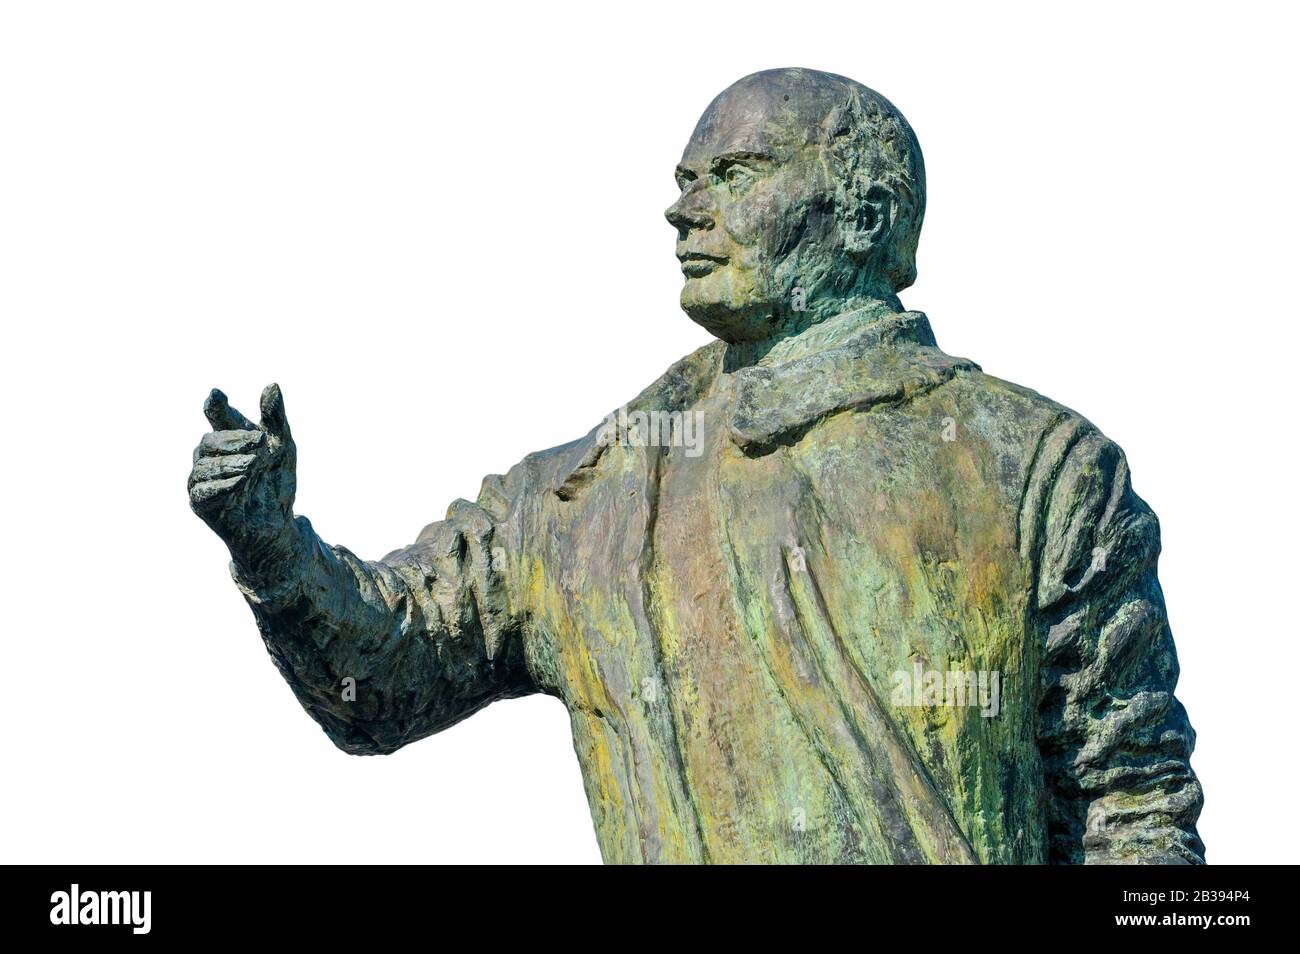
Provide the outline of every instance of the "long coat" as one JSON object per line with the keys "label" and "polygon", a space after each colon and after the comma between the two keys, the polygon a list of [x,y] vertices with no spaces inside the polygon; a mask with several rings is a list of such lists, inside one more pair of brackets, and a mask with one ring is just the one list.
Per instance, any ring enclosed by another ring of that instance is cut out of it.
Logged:
{"label": "long coat", "polygon": [[566,705],[600,849],[607,862],[1089,863],[1115,861],[1200,862],[1200,787],[1188,763],[1195,736],[1173,692],[1179,669],[1156,574],[1157,518],[1132,490],[1124,454],[1078,414],[939,351],[924,315],[878,307],[845,314],[785,341],[744,367],[722,341],[696,351],[582,440],[529,456],[505,475],[486,478],[477,502],[458,501],[411,546],[370,564],[322,543],[300,516],[301,560],[290,581],[269,587],[238,579],[273,656],[302,703],[339,747],[354,753],[385,753],[451,725],[495,699],[541,691]]}

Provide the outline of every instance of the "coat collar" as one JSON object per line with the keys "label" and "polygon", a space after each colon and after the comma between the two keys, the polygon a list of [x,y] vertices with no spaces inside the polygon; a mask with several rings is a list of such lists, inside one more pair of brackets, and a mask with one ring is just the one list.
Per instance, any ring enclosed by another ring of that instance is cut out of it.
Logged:
{"label": "coat collar", "polygon": [[[917,311],[897,311],[878,303],[834,317],[774,346],[759,363],[728,371],[728,345],[718,340],[682,359],[626,406],[628,411],[679,411],[689,409],[719,386],[731,389],[729,439],[749,456],[761,456],[782,445],[793,444],[820,421],[841,412],[866,410],[880,404],[901,404],[948,381],[961,371],[980,370],[975,362],[946,355],[938,349],[926,315]],[[564,500],[572,499],[595,474],[596,466],[609,444],[601,439],[603,423],[565,450],[567,461],[560,469],[554,492]]]}
{"label": "coat collar", "polygon": [[816,423],[840,412],[865,410],[879,404],[901,404],[948,381],[959,371],[980,370],[974,362],[948,356],[938,349],[926,315],[915,311],[896,312],[879,306],[860,309],[811,328],[786,350],[790,359],[767,365],[761,363],[732,373],[735,395],[729,437],[748,455],[764,454],[779,445],[794,443]]}

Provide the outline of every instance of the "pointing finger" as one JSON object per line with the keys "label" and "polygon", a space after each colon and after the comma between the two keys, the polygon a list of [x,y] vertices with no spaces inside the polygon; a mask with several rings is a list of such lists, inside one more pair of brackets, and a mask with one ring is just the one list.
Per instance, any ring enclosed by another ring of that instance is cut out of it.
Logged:
{"label": "pointing finger", "polygon": [[291,437],[284,406],[283,397],[278,384],[272,383],[266,387],[261,396],[260,404],[261,418],[261,424],[268,432],[286,441]]}
{"label": "pointing finger", "polygon": [[217,389],[213,389],[204,404],[204,414],[215,431],[242,430],[253,430],[257,427],[249,421],[239,412],[229,405],[225,394]]}

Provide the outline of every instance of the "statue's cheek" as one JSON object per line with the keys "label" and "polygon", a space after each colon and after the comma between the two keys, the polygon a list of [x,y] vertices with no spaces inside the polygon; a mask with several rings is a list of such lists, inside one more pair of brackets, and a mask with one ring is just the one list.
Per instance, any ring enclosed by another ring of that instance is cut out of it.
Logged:
{"label": "statue's cheek", "polygon": [[757,187],[735,202],[723,219],[724,226],[733,241],[739,245],[773,250],[780,242],[780,238],[790,225],[791,213],[791,203],[789,194],[781,192],[778,184],[774,183],[763,187]]}

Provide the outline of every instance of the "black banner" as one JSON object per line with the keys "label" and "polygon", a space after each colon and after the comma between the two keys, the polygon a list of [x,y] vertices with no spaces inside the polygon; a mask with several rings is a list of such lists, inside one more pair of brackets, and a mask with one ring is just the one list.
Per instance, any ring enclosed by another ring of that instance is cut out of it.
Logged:
{"label": "black banner", "polygon": [[958,937],[993,942],[1023,930],[1062,940],[1105,935],[1171,939],[1194,931],[1228,942],[1259,928],[1285,925],[1281,910],[1290,878],[1285,869],[1252,867],[1154,868],[836,868],[644,870],[575,868],[544,875],[534,870],[338,867],[86,867],[9,867],[4,905],[5,933],[57,941],[60,935],[93,943],[149,944],[152,939],[215,941],[240,938],[326,943],[387,941],[424,935],[436,949],[454,923],[457,936],[476,931],[505,936],[514,930],[558,938],[568,929],[589,941],[592,927],[603,922],[625,935],[687,941],[691,933],[733,939],[755,932],[854,925],[854,935],[945,946]]}

